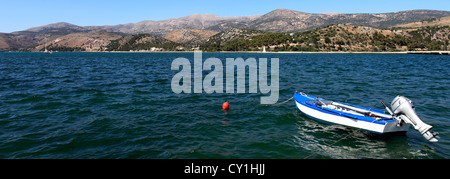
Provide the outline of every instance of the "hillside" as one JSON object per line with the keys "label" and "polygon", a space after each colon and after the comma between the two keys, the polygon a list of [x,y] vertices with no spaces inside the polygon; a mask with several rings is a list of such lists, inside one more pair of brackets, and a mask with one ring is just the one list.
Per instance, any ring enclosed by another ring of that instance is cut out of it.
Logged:
{"label": "hillside", "polygon": [[196,45],[204,43],[207,40],[212,36],[218,33],[219,32],[208,30],[188,29],[178,29],[180,30],[175,30],[164,36],[164,38],[177,43],[189,45]]}
{"label": "hillside", "polygon": [[[48,50],[57,51],[101,51],[114,40],[118,39],[123,37],[123,35],[117,33],[98,30],[99,31],[81,32],[77,33],[73,33],[63,36],[61,36],[53,40],[47,42],[47,46]],[[38,43],[41,44],[37,46],[31,51],[43,51],[45,43],[43,39]]]}
{"label": "hillside", "polygon": [[[164,46],[168,49],[174,49],[173,45],[177,44],[182,49],[189,49],[200,46],[204,49],[214,50],[241,49],[258,49],[265,44],[274,48],[281,43],[279,38],[284,39],[285,35],[289,34],[289,42],[284,42],[285,49],[295,50],[296,46],[305,44],[298,42],[302,40],[301,34],[312,30],[319,33],[315,42],[311,42],[303,48],[309,49],[310,43],[314,44],[314,50],[336,49],[361,50],[401,50],[406,48],[401,44],[394,45],[386,41],[383,46],[363,39],[374,37],[369,32],[380,31],[387,39],[401,36],[406,39],[411,49],[436,49],[440,43],[445,43],[448,38],[448,30],[444,28],[449,24],[450,11],[422,10],[415,10],[375,14],[362,13],[358,14],[330,13],[313,14],[286,9],[277,9],[263,15],[232,17],[222,17],[210,14],[194,14],[189,16],[158,21],[145,21],[133,23],[105,26],[80,26],[63,22],[32,28],[22,31],[10,33],[0,33],[0,51],[35,51],[42,50],[43,45],[47,41],[52,49],[60,51],[97,51],[105,50],[107,45],[109,49],[122,50],[147,47],[151,45],[160,47]],[[332,41],[344,37],[352,46],[346,46],[341,44],[340,48],[332,44],[318,42],[326,36]],[[332,26],[334,24],[345,24],[352,28],[335,27],[335,31],[340,30],[341,32],[328,31],[319,29]],[[139,37],[148,40],[144,42],[127,42],[135,37]],[[144,37],[138,34],[148,34]],[[311,39],[305,39],[302,41],[311,41]],[[421,42],[418,38],[425,38]],[[225,44],[229,47],[222,48]],[[325,48],[319,45],[326,45]]]}
{"label": "hillside", "polygon": [[10,47],[8,42],[7,39],[6,40],[4,36],[3,38],[1,33],[0,35],[0,49],[9,49]]}
{"label": "hillside", "polygon": [[227,51],[223,47],[224,45],[228,45],[238,41],[247,40],[251,39],[254,36],[260,35],[265,33],[265,32],[257,30],[245,29],[232,28],[228,28],[209,38],[206,42],[201,45],[201,49],[205,50],[206,51]]}
{"label": "hillside", "polygon": [[105,50],[110,51],[128,51],[132,50],[137,51],[141,50],[146,51],[153,51],[176,50],[176,49],[180,44],[170,41],[162,37],[157,36],[149,34],[138,34],[134,35],[131,35],[125,36],[116,40],[111,41],[111,43],[105,47]]}
{"label": "hillside", "polygon": [[219,45],[209,44],[202,46],[202,50],[209,51],[261,51],[263,46],[266,46],[268,51],[395,51],[418,50],[444,50],[448,49],[448,40],[450,32],[450,26],[439,27],[435,26],[430,27],[428,26],[411,31],[379,29],[370,27],[339,24],[340,25],[330,25],[326,27],[305,31],[293,33],[287,33],[267,32],[260,34],[256,34],[248,38],[240,38],[236,40],[226,42]]}
{"label": "hillside", "polygon": [[194,14],[188,16],[177,18],[158,21],[153,21],[149,20],[136,23],[122,24],[111,26],[100,26],[95,28],[109,31],[120,32],[128,34],[147,33],[162,36],[167,34],[175,30],[184,29],[190,29],[209,30],[220,31],[221,27],[219,26],[226,26],[236,24],[245,24],[260,16],[227,17],[222,17],[210,14]]}
{"label": "hillside", "polygon": [[49,24],[49,25],[32,28],[22,31],[15,32],[9,33],[0,33],[0,44],[1,42],[8,44],[0,46],[0,51],[34,51],[37,46],[44,44],[46,39],[49,42],[59,37],[74,33],[87,32],[91,31],[83,27],[67,23],[61,22],[59,23]]}
{"label": "hillside", "polygon": [[444,17],[450,15],[449,11],[418,10],[404,11],[390,13],[370,14],[366,13],[356,14],[330,13],[315,14],[307,13],[286,9],[277,9],[266,14],[250,22],[245,28],[274,32],[292,32],[308,30],[333,24],[347,24],[357,26],[365,26],[377,28],[384,28],[393,26],[417,21],[430,18],[435,18]]}
{"label": "hillside", "polygon": [[426,26],[450,26],[450,16],[446,16],[448,17],[437,18],[433,18],[421,20],[421,21],[404,24],[399,25],[395,26],[396,28],[415,29]]}
{"label": "hillside", "polygon": [[0,49],[10,49],[10,46],[11,42],[9,42],[9,39],[8,34],[2,33],[0,33]]}
{"label": "hillside", "polygon": [[38,32],[53,33],[57,32],[66,34],[69,33],[74,33],[78,32],[89,31],[89,29],[84,27],[64,22],[57,22],[59,23],[55,23],[37,27],[34,27],[23,31],[34,32]]}
{"label": "hillside", "polygon": [[262,34],[265,32],[258,30],[246,29],[232,28],[228,28],[218,33],[207,40],[207,42],[212,43],[226,43],[242,39],[249,39],[253,36]]}
{"label": "hillside", "polygon": [[431,18],[438,18],[450,16],[450,11],[422,10],[414,10],[389,13],[372,14],[364,13],[357,14],[327,13],[317,14],[301,12],[287,9],[277,9],[263,15],[232,17],[222,17],[210,14],[194,14],[189,16],[177,18],[158,21],[144,21],[136,23],[123,24],[111,26],[106,26],[88,27],[91,29],[98,29],[129,34],[146,33],[157,35],[165,35],[175,30],[182,29],[190,29],[211,30],[219,32],[228,28],[252,29],[273,32],[291,32],[308,30],[333,24],[348,24],[358,26],[365,26],[377,28],[384,28]]}

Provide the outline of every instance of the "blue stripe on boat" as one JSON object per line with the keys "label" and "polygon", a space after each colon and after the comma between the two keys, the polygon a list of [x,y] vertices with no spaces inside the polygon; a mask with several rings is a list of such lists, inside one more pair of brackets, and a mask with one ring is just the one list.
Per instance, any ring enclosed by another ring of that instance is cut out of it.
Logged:
{"label": "blue stripe on boat", "polygon": [[[331,115],[341,116],[358,120],[369,122],[376,124],[384,125],[388,122],[395,121],[394,119],[388,118],[380,119],[374,122],[374,118],[356,115],[349,113],[344,112],[318,106],[305,101],[312,101],[316,99],[316,97],[309,95],[304,96],[298,93],[294,93],[294,99],[299,103],[302,105],[324,113],[333,114]],[[376,110],[364,107],[362,107],[354,105],[348,105],[354,107],[355,107],[380,113],[384,113],[384,111]],[[329,101],[329,100],[318,98],[319,100],[324,101]],[[312,116],[306,115],[310,118]],[[343,104],[345,103],[340,103]]]}

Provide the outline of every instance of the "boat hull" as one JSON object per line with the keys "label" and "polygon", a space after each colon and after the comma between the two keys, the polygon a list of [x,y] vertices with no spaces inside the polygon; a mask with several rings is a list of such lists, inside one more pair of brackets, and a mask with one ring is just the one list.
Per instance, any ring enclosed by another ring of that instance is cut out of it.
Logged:
{"label": "boat hull", "polygon": [[[390,118],[378,119],[374,118],[355,115],[328,109],[322,107],[311,103],[306,101],[315,99],[315,97],[304,94],[295,93],[294,97],[297,108],[304,114],[310,118],[326,123],[341,125],[358,129],[378,134],[384,134],[391,133],[404,132],[408,131],[410,125],[408,124],[397,125],[398,121],[394,119]],[[374,113],[378,113],[381,111],[373,110]],[[369,110],[367,109],[361,109],[364,110]]]}

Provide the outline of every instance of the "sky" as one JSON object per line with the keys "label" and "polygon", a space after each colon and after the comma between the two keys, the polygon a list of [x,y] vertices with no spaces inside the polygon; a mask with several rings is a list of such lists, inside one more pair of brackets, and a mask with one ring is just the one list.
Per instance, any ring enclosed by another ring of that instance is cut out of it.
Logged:
{"label": "sky", "polygon": [[238,16],[261,15],[276,9],[282,8],[311,13],[337,12],[346,13],[380,13],[393,12],[418,9],[441,10],[450,11],[450,0],[372,0],[368,1],[354,0],[241,0],[149,0],[145,1],[141,0],[71,0],[0,0],[0,32],[9,33],[15,31],[25,30],[29,28],[60,22],[66,22],[81,26],[113,25],[131,23],[136,23],[145,20],[163,20],[173,18],[177,18],[194,14],[213,14],[224,17],[229,16]]}

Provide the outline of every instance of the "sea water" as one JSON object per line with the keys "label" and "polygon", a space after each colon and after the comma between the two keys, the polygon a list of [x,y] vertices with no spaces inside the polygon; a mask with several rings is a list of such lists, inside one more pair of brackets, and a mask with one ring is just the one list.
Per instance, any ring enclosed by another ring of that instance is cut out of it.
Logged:
{"label": "sea water", "polygon": [[[434,131],[439,132],[441,137],[439,143],[430,143],[412,128],[404,135],[380,136],[358,131],[343,126],[323,124],[308,118],[299,111],[292,100],[279,106],[260,105],[261,93],[174,93],[171,89],[171,80],[178,71],[171,70],[171,62],[178,57],[193,60],[193,53],[0,53],[0,158],[290,158],[303,158],[315,152],[320,151],[310,158],[450,158],[450,57],[434,55],[382,54],[327,54],[277,53],[203,53],[203,58],[215,57],[225,62],[225,58],[279,58],[279,102],[287,100],[297,91],[332,100],[383,110],[380,100],[388,104],[396,95],[403,95],[413,100],[419,117],[425,122],[433,126]],[[220,108],[225,101],[230,101],[230,111],[224,111]],[[327,146],[344,137],[351,135],[322,151]]]}

